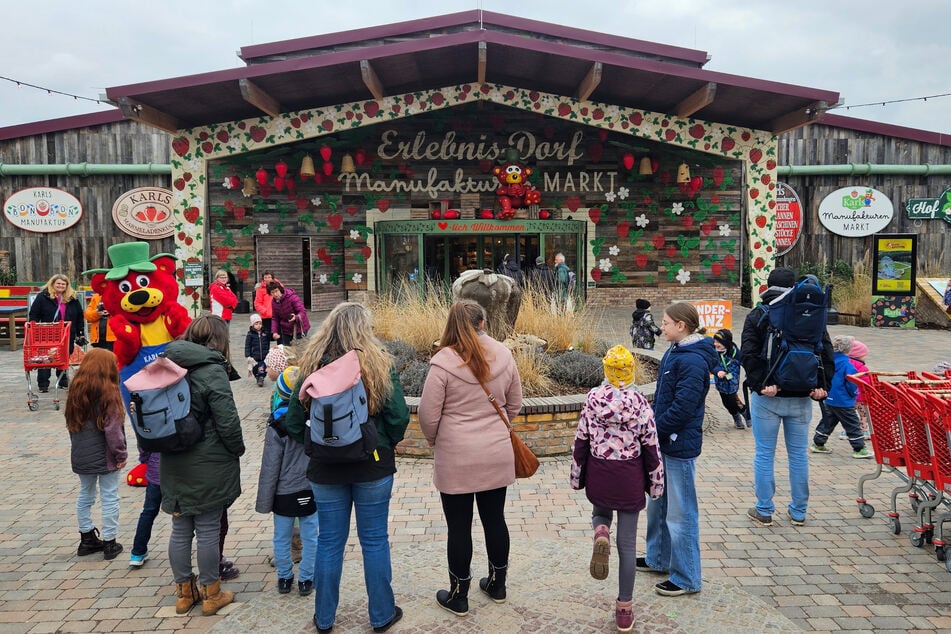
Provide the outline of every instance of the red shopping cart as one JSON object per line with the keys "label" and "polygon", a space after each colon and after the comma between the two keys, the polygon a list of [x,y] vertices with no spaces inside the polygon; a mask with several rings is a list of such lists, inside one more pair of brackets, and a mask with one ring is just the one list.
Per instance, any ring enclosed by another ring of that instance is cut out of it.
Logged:
{"label": "red shopping cart", "polygon": [[[935,391],[924,394],[928,406],[934,410],[935,415],[928,417],[927,429],[934,470],[934,484],[939,499],[945,495],[951,495],[951,399],[951,391]],[[936,558],[940,561],[944,561],[947,569],[951,573],[951,560],[948,556],[947,543],[944,538],[943,525],[951,520],[951,513],[945,513],[936,521],[936,532],[933,538]]]}
{"label": "red shopping cart", "polygon": [[[23,351],[24,367],[28,386],[27,399],[28,409],[35,412],[38,408],[40,398],[33,388],[31,371],[44,369],[67,371],[69,366],[69,346],[70,324],[66,322],[45,323],[27,322],[25,326]],[[52,382],[52,401],[54,409],[58,410],[60,406],[58,391],[60,381],[55,379]]]}

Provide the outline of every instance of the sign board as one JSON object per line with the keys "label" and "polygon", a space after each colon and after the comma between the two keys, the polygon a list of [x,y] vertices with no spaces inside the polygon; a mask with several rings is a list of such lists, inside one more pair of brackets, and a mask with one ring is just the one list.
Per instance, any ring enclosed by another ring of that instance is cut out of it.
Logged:
{"label": "sign board", "polygon": [[4,217],[13,225],[27,231],[39,233],[50,233],[65,230],[78,223],[82,215],[82,207],[80,201],[72,195],[62,190],[48,187],[34,187],[17,191],[5,201],[3,209]]}
{"label": "sign board", "polygon": [[915,296],[916,290],[917,234],[880,234],[873,237],[872,295],[901,296]]}
{"label": "sign board", "polygon": [[715,331],[722,329],[732,329],[732,302],[728,300],[719,300],[692,300],[690,303],[697,309],[700,319],[700,325],[706,329],[708,335],[712,336]]}
{"label": "sign board", "polygon": [[906,213],[908,218],[913,220],[932,219],[941,219],[951,224],[951,188],[944,191],[938,198],[931,199],[923,198],[913,198],[908,200],[906,204]]}
{"label": "sign board", "polygon": [[184,285],[187,287],[201,287],[204,285],[203,266],[202,262],[183,262],[184,280]]}
{"label": "sign board", "polygon": [[851,186],[836,190],[824,198],[820,203],[818,213],[820,222],[831,232],[846,237],[863,237],[877,233],[887,227],[894,215],[893,203],[882,193],[872,188],[861,186]]}
{"label": "sign board", "polygon": [[144,187],[127,191],[116,200],[112,209],[114,223],[124,232],[135,237],[146,239],[158,239],[170,236],[174,233],[174,221],[171,206],[172,192],[166,189],[151,187]]}
{"label": "sign board", "polygon": [[793,248],[800,238],[803,228],[803,216],[801,200],[795,190],[785,183],[777,182],[775,194],[776,199],[775,214],[775,243],[777,251],[777,257],[785,254]]}

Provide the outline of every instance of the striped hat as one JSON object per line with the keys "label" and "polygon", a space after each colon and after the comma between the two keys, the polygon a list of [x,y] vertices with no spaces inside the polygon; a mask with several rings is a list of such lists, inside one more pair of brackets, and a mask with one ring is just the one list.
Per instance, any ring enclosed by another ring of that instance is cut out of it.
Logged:
{"label": "striped hat", "polygon": [[278,377],[275,387],[282,399],[289,399],[298,380],[299,376],[299,368],[296,366],[292,366],[285,369]]}

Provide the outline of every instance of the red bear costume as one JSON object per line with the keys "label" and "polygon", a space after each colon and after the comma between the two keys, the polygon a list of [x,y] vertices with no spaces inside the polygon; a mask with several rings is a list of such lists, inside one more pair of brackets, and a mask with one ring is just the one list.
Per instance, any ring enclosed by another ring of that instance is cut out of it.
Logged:
{"label": "red bear costume", "polygon": [[507,220],[513,218],[515,214],[515,208],[520,208],[535,204],[540,204],[541,193],[528,182],[528,178],[532,173],[533,169],[516,162],[507,162],[494,168],[493,172],[501,185],[496,192],[502,210],[498,214],[499,219]]}

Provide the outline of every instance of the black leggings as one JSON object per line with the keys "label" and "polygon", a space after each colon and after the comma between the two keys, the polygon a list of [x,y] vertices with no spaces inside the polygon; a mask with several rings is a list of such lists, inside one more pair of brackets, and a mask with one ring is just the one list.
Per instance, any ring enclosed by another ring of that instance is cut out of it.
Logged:
{"label": "black leggings", "polygon": [[441,493],[441,500],[448,527],[447,550],[449,572],[462,579],[469,579],[473,547],[472,540],[473,496],[475,500],[484,532],[488,559],[494,566],[501,567],[507,565],[510,546],[509,534],[504,517],[504,507],[506,495],[506,487],[473,493],[457,494]]}
{"label": "black leggings", "polygon": [[741,408],[738,392],[730,393],[719,392],[721,401],[730,414],[730,416],[735,418],[737,414],[743,414],[745,411],[745,406]]}

